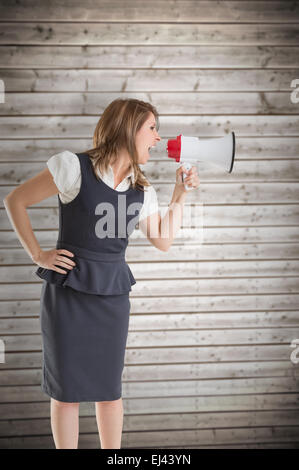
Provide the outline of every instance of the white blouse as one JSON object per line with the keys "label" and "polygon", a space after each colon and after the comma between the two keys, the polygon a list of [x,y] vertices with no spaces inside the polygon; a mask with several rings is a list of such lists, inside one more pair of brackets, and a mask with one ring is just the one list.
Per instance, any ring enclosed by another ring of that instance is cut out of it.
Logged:
{"label": "white blouse", "polygon": [[[47,166],[53,177],[55,183],[59,191],[59,196],[62,203],[69,203],[76,197],[80,190],[81,182],[81,171],[79,159],[73,152],[67,150],[52,156],[47,162]],[[144,196],[144,202],[140,211],[139,220],[143,219],[159,210],[156,191],[151,184],[149,187],[145,187]],[[114,190],[114,174],[111,166],[109,164],[109,171],[104,175],[98,170],[99,177],[109,186]],[[130,178],[134,179],[133,171],[123,179],[115,189],[117,191],[124,191],[128,189],[130,185]]]}

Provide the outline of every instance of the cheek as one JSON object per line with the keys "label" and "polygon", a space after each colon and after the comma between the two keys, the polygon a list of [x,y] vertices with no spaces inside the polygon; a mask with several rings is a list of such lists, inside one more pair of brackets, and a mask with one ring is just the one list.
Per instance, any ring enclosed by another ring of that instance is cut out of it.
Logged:
{"label": "cheek", "polygon": [[136,141],[136,148],[140,150],[142,150],[144,148],[145,140],[145,139],[141,137],[137,140]]}
{"label": "cheek", "polygon": [[135,141],[136,145],[136,148],[138,148],[141,150],[145,148],[146,142],[148,142],[150,140],[150,136],[148,135],[147,131],[140,130],[136,137]]}
{"label": "cheek", "polygon": [[143,138],[142,140],[142,135],[139,134],[135,141],[137,149],[138,147],[139,149],[142,144],[142,142]]}

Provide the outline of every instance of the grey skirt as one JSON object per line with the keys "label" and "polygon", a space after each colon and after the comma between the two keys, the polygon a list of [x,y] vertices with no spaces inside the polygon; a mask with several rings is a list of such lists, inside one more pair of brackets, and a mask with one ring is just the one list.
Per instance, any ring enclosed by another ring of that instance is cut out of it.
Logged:
{"label": "grey skirt", "polygon": [[43,280],[41,296],[40,318],[43,348],[43,363],[42,390],[51,397],[59,401],[68,402],[110,401],[119,399],[122,394],[122,376],[129,323],[130,306],[129,293],[115,295],[100,295],[77,291],[67,286],[63,287]]}

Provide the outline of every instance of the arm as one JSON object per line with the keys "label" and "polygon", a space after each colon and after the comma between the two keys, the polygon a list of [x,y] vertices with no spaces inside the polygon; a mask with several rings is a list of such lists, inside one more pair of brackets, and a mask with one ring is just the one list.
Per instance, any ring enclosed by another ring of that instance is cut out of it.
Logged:
{"label": "arm", "polygon": [[[162,251],[168,251],[181,225],[183,216],[183,209],[187,194],[187,191],[184,186],[184,183],[190,184],[195,188],[199,188],[199,182],[195,165],[189,172],[187,172],[181,167],[176,170],[176,182],[170,204],[166,213],[162,219],[158,211],[157,212],[140,221],[139,226],[141,230],[153,246],[154,246]],[[182,181],[182,171],[189,174],[185,181],[185,182]]]}
{"label": "arm", "polygon": [[16,188],[5,197],[3,201],[10,221],[22,245],[33,261],[43,267],[47,267],[63,274],[63,271],[55,266],[54,263],[67,267],[66,263],[61,260],[65,259],[70,263],[74,263],[61,255],[60,258],[61,262],[57,262],[57,252],[72,255],[68,250],[58,250],[42,251],[32,229],[31,223],[26,208],[52,196],[58,194],[59,190],[55,184],[50,171],[46,168],[35,176]]}

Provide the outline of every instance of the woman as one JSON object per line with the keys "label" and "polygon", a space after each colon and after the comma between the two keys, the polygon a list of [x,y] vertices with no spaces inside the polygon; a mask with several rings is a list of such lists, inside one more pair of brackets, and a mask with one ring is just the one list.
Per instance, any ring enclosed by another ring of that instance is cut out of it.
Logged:
{"label": "woman", "polygon": [[[182,211],[186,196],[186,191],[182,178],[183,167],[178,168],[171,203],[163,219],[159,214],[156,193],[141,171],[139,164],[145,164],[149,158],[149,149],[160,140],[156,126],[159,121],[158,113],[151,104],[135,99],[118,99],[109,104],[99,120],[94,133],[93,148],[78,154],[66,151],[51,157],[47,163],[48,167],[10,193],[4,201],[9,218],[24,248],[38,267],[36,274],[43,279],[40,316],[43,345],[43,369],[42,390],[51,397],[51,427],[56,448],[77,448],[79,431],[79,404],[83,401],[95,401],[95,410],[101,444],[101,448],[120,448],[123,420],[121,377],[123,369],[130,311],[129,292],[135,280],[125,260],[125,252],[129,237],[139,220],[139,227],[154,247],[164,251],[168,250],[182,221]],[[47,250],[41,249],[32,229],[26,208],[50,197],[58,193],[59,209],[59,234],[55,249]],[[185,182],[195,188],[200,186],[195,166],[191,168]]]}

